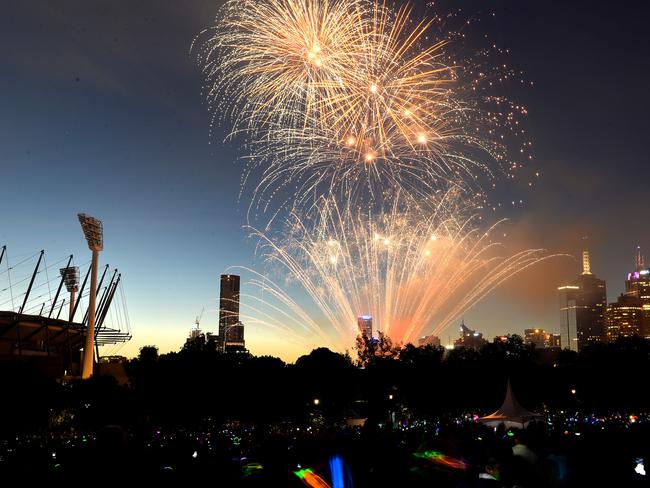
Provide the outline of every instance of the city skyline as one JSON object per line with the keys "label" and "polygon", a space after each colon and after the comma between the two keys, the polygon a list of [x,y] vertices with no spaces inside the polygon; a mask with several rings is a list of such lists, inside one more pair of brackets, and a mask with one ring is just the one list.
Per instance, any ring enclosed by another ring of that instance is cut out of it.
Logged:
{"label": "city skyline", "polygon": [[[104,4],[110,22],[74,1],[59,7],[30,2],[13,5],[16,21],[1,29],[18,51],[10,55],[11,74],[3,81],[6,112],[0,138],[0,163],[9,184],[0,198],[0,245],[7,245],[11,260],[44,248],[54,260],[73,252],[77,266],[90,259],[74,215],[86,211],[104,221],[107,242],[100,261],[121,268],[135,338],[121,352],[133,357],[141,345],[156,344],[162,352],[181,348],[194,317],[205,307],[202,329],[217,332],[218,276],[236,265],[250,266],[254,259],[254,245],[246,238],[244,209],[238,204],[240,167],[233,147],[221,144],[222,133],[208,134],[209,116],[200,96],[200,73],[188,51],[195,34],[210,25],[216,11],[215,2],[197,2],[185,10],[167,3],[160,10],[136,6],[129,16],[109,3]],[[632,268],[634,247],[650,246],[650,233],[637,224],[642,217],[646,154],[640,138],[648,124],[641,116],[649,96],[640,90],[648,62],[635,64],[639,78],[629,77],[624,91],[613,74],[601,72],[601,59],[576,59],[587,41],[602,42],[597,30],[610,22],[605,13],[634,21],[624,10],[606,11],[604,3],[580,2],[566,8],[566,19],[550,19],[543,2],[536,2],[526,10],[506,1],[495,2],[496,19],[484,14],[482,26],[513,52],[513,60],[536,85],[520,96],[528,104],[540,178],[530,190],[518,188],[527,182],[518,180],[513,188],[497,189],[501,202],[517,193],[525,202],[498,215],[512,218],[507,231],[513,246],[533,246],[578,255],[583,234],[591,235],[592,270],[608,282],[608,304],[624,290],[626,273]],[[559,333],[556,288],[579,272],[579,262],[559,257],[516,277],[464,316],[468,323],[490,337],[536,327]],[[608,66],[630,62],[644,50],[635,29],[629,29],[599,51]],[[286,352],[264,331],[246,329],[247,345],[252,352],[296,356],[309,351]],[[545,20],[554,22],[559,37],[542,46],[538,35]],[[590,16],[579,36],[568,27],[583,14]],[[589,103],[598,92],[613,93],[596,109]],[[564,47],[566,52],[528,57],[553,48],[552,42]],[[38,71],[24,62],[29,52],[40,59]],[[554,61],[569,75],[562,78],[550,72]],[[595,114],[612,113],[604,125],[596,123]],[[629,42],[633,47],[620,58],[616,48]],[[584,146],[589,137],[602,143],[598,150]],[[479,11],[476,2],[466,2],[466,10]],[[456,336],[455,325],[441,339]]]}

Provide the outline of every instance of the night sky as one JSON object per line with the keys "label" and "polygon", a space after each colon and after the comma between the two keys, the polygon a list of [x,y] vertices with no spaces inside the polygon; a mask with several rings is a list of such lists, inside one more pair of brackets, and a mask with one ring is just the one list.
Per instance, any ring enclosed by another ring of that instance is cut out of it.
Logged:
{"label": "night sky", "polygon": [[[235,146],[222,144],[223,131],[209,135],[210,116],[201,95],[202,77],[189,48],[198,33],[212,24],[219,3],[212,0],[92,0],[59,1],[7,0],[0,16],[0,182],[0,245],[6,244],[12,256],[27,255],[43,248],[52,262],[73,252],[79,265],[90,258],[75,213],[87,212],[105,221],[105,249],[100,259],[121,269],[135,338],[119,352],[131,356],[144,344],[157,344],[163,352],[181,347],[197,314],[205,307],[202,329],[217,331],[218,275],[233,265],[254,265],[254,243],[246,239],[246,204],[239,201],[241,168]],[[650,249],[647,200],[649,111],[650,39],[647,35],[648,2],[516,0],[448,1],[434,3],[440,12],[452,5],[468,18],[481,19],[471,32],[512,50],[511,63],[523,70],[535,86],[512,93],[529,107],[528,125],[535,145],[535,159],[531,166],[542,174],[534,188],[525,190],[523,206],[500,211],[498,216],[511,218],[507,231],[511,247],[544,247],[559,253],[578,254],[582,235],[589,235],[594,273],[607,280],[609,302],[623,290],[625,273],[632,268],[634,246]],[[465,315],[466,323],[491,337],[538,325],[559,333],[557,286],[579,274],[578,260],[559,257],[520,275]],[[255,354],[270,353],[292,359],[301,351],[282,350],[262,332],[247,331],[247,345]],[[501,180],[494,199],[507,198],[510,183]],[[450,328],[442,341],[458,333]]]}

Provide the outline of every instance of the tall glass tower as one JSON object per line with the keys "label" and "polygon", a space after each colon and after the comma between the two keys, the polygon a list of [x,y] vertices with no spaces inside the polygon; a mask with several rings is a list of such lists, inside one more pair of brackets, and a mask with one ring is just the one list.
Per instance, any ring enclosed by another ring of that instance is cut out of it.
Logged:
{"label": "tall glass tower", "polygon": [[236,275],[227,274],[220,277],[220,299],[219,322],[219,336],[223,350],[234,347],[242,348],[245,346],[244,339],[244,325],[239,321],[240,299],[240,276]]}
{"label": "tall glass tower", "polygon": [[591,272],[589,250],[585,247],[582,253],[582,273],[578,278],[569,284],[558,287],[560,298],[560,316],[561,344],[562,348],[578,351],[590,344],[604,341],[604,317],[607,306],[606,287],[605,281],[598,278]]}

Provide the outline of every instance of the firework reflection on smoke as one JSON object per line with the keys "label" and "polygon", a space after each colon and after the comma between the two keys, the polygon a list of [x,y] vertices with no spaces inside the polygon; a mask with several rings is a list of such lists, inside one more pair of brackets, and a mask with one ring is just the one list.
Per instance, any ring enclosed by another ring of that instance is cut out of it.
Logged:
{"label": "firework reflection on smoke", "polygon": [[[500,221],[484,232],[479,225],[479,209],[457,188],[444,193],[435,194],[424,203],[416,203],[409,198],[397,195],[388,207],[363,209],[339,204],[335,198],[323,198],[313,218],[305,219],[300,213],[292,213],[282,238],[257,231],[268,266],[289,278],[289,283],[278,284],[259,275],[250,283],[264,292],[263,299],[253,294],[248,296],[251,310],[242,313],[250,324],[266,323],[285,331],[315,338],[340,350],[350,344],[358,334],[356,318],[361,314],[372,314],[374,330],[381,330],[396,342],[414,342],[425,333],[438,334],[460,315],[477,303],[502,282],[532,265],[550,257],[537,249],[523,251],[504,257],[499,254],[500,245],[490,237]],[[293,300],[286,290],[296,285],[316,307],[320,318]]]}

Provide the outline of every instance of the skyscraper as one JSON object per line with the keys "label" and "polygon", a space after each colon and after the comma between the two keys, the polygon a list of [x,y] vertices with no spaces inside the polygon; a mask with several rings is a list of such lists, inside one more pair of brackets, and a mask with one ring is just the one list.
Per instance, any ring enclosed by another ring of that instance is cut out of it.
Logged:
{"label": "skyscraper", "polygon": [[560,328],[561,344],[564,349],[568,349],[578,352],[577,319],[577,296],[581,287],[574,285],[565,285],[558,287],[559,294],[560,316]]}
{"label": "skyscraper", "polygon": [[629,337],[641,334],[643,328],[644,318],[644,310],[640,299],[633,294],[622,294],[615,303],[609,304],[605,317],[605,340],[608,342],[614,342],[620,337]]}
{"label": "skyscraper", "polygon": [[227,274],[229,275],[221,275],[220,282],[220,299],[219,322],[219,337],[223,351],[230,348],[245,348],[244,335],[244,326],[239,320],[240,290],[240,276]]}
{"label": "skyscraper", "polygon": [[578,351],[590,344],[603,341],[604,331],[604,316],[607,305],[606,290],[606,285],[604,280],[599,279],[591,272],[589,252],[585,245],[582,255],[582,263],[583,269],[581,275],[575,280],[569,284],[558,287],[560,298],[560,317],[561,343],[563,348]]}
{"label": "skyscraper", "polygon": [[643,310],[643,319],[639,331],[640,336],[650,339],[650,269],[646,268],[644,264],[644,259],[639,246],[637,246],[635,257],[635,272],[628,273],[626,283],[626,294],[632,294],[638,298]]}
{"label": "skyscraper", "polygon": [[631,294],[635,296],[645,303],[650,304],[650,270],[645,268],[644,261],[640,248],[637,246],[635,257],[635,270],[627,274],[626,287],[626,294]]}
{"label": "skyscraper", "polygon": [[613,342],[619,337],[627,337],[635,335],[650,338],[650,269],[645,268],[643,256],[638,246],[635,255],[635,270],[627,274],[626,285],[626,292],[618,298],[617,302],[611,304],[607,307],[605,330],[606,341]]}
{"label": "skyscraper", "polygon": [[369,338],[372,338],[372,316],[368,315],[363,315],[358,317],[358,325],[359,333]]}

